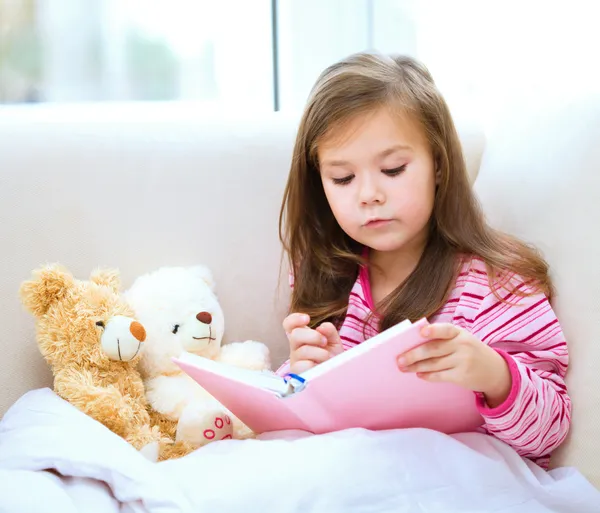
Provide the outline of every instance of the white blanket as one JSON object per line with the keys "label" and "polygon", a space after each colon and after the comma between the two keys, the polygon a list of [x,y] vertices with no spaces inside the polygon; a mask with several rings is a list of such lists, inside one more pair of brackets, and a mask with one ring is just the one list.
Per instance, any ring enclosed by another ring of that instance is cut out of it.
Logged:
{"label": "white blanket", "polygon": [[471,433],[450,437],[432,431],[416,429],[374,433],[363,430],[352,430],[321,436],[310,436],[291,433],[276,433],[258,440],[215,442],[184,458],[156,464],[150,462],[117,436],[61,399],[47,388],[28,393],[15,403],[0,423],[0,513],[86,512],[221,513],[261,512],[336,513],[380,512],[411,513],[540,513],[545,512],[600,513],[600,494],[575,469],[560,469],[547,472],[520,457],[505,444],[484,435]]}

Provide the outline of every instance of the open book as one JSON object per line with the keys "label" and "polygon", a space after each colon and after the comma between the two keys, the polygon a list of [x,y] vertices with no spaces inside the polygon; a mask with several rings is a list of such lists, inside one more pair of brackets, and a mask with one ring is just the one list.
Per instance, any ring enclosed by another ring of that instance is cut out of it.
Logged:
{"label": "open book", "polygon": [[243,369],[184,352],[173,361],[200,385],[257,434],[286,429],[298,429],[317,434],[357,427],[374,430],[420,427],[437,430],[448,434],[473,430],[482,425],[483,420],[477,409],[474,394],[470,391],[452,384],[426,382],[412,373],[403,373],[397,368],[397,355],[428,341],[419,334],[427,320],[423,319],[415,323],[405,321],[322,363],[298,375],[279,376],[272,372]]}

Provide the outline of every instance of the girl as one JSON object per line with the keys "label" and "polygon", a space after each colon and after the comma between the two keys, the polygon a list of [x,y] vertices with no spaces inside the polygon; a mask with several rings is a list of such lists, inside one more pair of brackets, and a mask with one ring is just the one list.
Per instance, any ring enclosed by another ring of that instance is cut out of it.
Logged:
{"label": "girl", "polygon": [[473,391],[480,412],[485,420],[483,431],[504,441],[519,453],[547,469],[551,452],[565,439],[569,428],[571,405],[564,380],[568,362],[567,344],[550,302],[553,293],[546,263],[533,248],[488,226],[471,189],[460,143],[449,110],[427,69],[412,58],[359,53],[333,65],[322,73],[311,92],[298,132],[280,217],[280,236],[291,266],[291,313],[283,322],[290,346],[290,359],[277,372],[302,372],[407,318],[414,321],[426,316],[431,323],[424,334],[434,340],[398,357],[398,371],[416,373],[421,379],[438,382],[452,382]]}

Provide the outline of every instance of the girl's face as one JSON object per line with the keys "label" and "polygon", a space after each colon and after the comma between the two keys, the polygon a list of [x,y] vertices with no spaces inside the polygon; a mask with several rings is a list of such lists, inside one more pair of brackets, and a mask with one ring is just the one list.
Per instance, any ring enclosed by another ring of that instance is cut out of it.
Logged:
{"label": "girl's face", "polygon": [[358,116],[341,131],[335,131],[318,146],[318,156],[322,182],[327,199],[334,215],[341,228],[354,240],[378,252],[400,251],[422,249],[427,241],[428,223],[433,210],[436,181],[433,157],[427,140],[420,126],[406,116],[401,118],[393,117],[389,109],[384,107],[372,114]]}

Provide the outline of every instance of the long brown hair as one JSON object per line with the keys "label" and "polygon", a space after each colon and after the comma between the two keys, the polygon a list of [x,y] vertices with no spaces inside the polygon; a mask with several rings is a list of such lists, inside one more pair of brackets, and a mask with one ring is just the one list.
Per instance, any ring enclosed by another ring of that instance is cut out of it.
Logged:
{"label": "long brown hair", "polygon": [[401,110],[417,119],[426,134],[441,179],[437,189],[427,245],[415,270],[378,308],[382,314],[380,330],[406,319],[414,320],[432,315],[443,306],[456,278],[462,254],[480,257],[487,264],[492,289],[496,278],[516,273],[550,297],[552,293],[547,264],[535,249],[511,236],[497,231],[488,226],[470,185],[459,138],[446,103],[425,66],[408,56],[389,56],[372,53],[357,53],[327,68],[320,76],[313,87],[298,129],[291,166],[279,218],[279,237],[287,254],[294,281],[290,310],[310,314],[312,327],[328,320],[339,326],[345,314],[349,296],[360,266],[365,264],[359,244],[344,233],[335,219],[326,199],[319,172],[317,146],[324,138],[360,114],[382,106]]}

